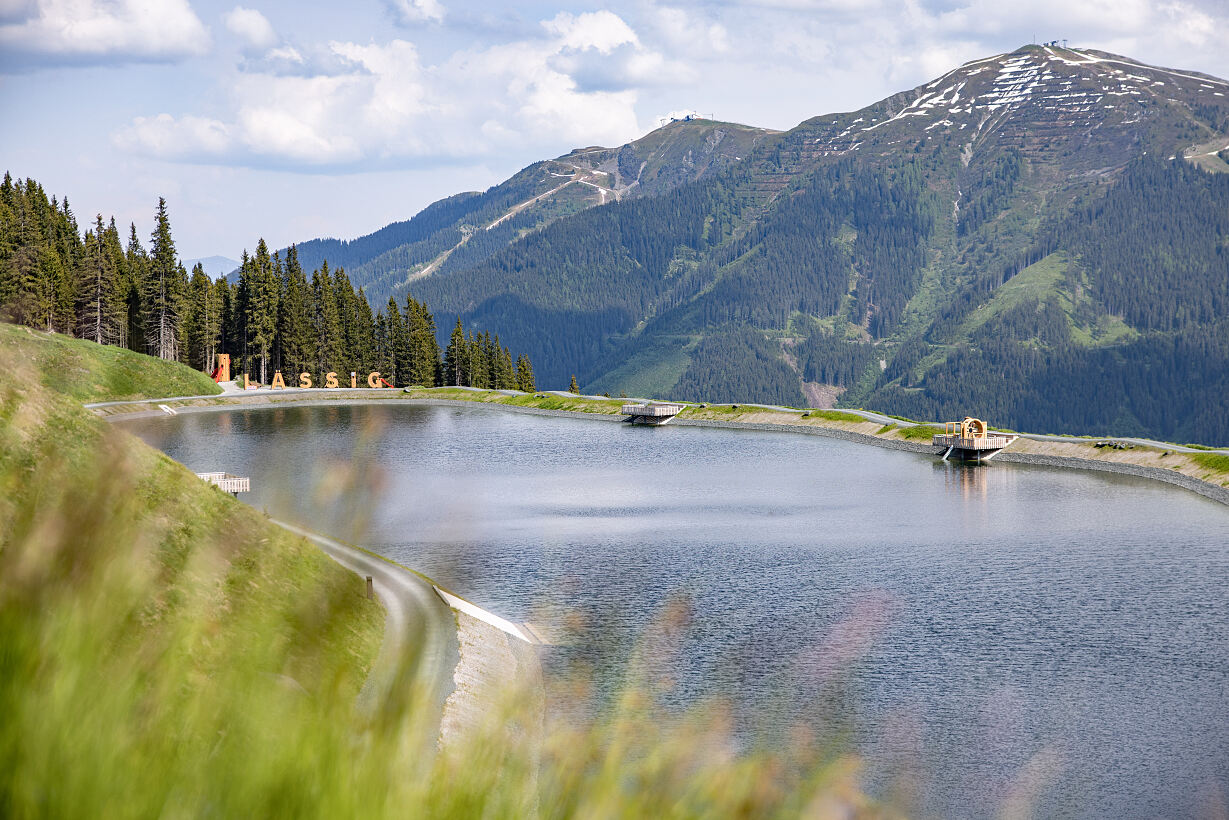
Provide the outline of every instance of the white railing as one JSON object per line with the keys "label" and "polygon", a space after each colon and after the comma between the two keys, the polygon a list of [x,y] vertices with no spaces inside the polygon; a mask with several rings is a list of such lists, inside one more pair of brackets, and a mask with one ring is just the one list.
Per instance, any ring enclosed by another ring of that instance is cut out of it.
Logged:
{"label": "white railing", "polygon": [[665,417],[677,415],[684,409],[684,405],[659,403],[651,404],[624,404],[620,412],[624,415],[653,417]]}
{"label": "white railing", "polygon": [[205,473],[197,473],[198,477],[207,482],[213,484],[226,492],[234,493],[243,492],[250,492],[250,478],[231,475],[223,472],[209,472]]}
{"label": "white railing", "polygon": [[982,437],[967,438],[953,435],[936,434],[933,438],[933,446],[954,447],[967,450],[1000,449],[1007,447],[1015,440],[1016,436],[1006,435],[989,435]]}

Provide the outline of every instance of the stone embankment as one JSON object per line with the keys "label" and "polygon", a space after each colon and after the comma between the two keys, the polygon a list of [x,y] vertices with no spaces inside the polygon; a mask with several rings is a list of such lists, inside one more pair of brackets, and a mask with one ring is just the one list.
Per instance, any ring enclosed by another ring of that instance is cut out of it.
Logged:
{"label": "stone embankment", "polygon": [[822,427],[810,425],[782,424],[690,419],[676,419],[671,423],[675,425],[773,432],[788,432],[826,437],[893,450],[915,453],[930,454],[935,453],[936,449],[933,445],[904,440],[884,438],[869,434],[829,427]]}
{"label": "stone embankment", "polygon": [[1003,451],[995,457],[994,461],[1096,471],[1152,479],[1178,486],[1220,503],[1229,505],[1229,490],[1173,470],[1123,462],[1098,460],[1007,451]]}

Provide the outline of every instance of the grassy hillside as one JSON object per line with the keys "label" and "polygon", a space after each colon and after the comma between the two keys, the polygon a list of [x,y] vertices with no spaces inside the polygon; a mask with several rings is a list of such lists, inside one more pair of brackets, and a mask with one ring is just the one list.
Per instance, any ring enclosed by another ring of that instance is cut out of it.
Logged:
{"label": "grassy hillside", "polygon": [[[310,808],[309,794],[286,793],[279,783],[322,776],[338,748],[315,750],[316,739],[345,742],[352,704],[382,639],[383,612],[365,597],[363,583],[308,543],[270,524],[260,513],[202,482],[181,466],[83,410],[74,399],[43,385],[61,383],[60,372],[38,366],[69,362],[86,385],[123,385],[119,395],[162,389],[176,369],[151,365],[148,357],[93,355],[113,352],[6,328],[0,360],[0,513],[0,704],[0,816],[142,816],[209,811],[229,815]],[[92,399],[109,395],[66,385]]]}
{"label": "grassy hillside", "polygon": [[52,390],[85,403],[171,396],[208,395],[220,393],[222,389],[206,375],[181,364],[165,361],[121,348],[39,331],[6,323],[0,323],[0,351],[31,365],[30,373],[42,384]]}
{"label": "grassy hillside", "polygon": [[[566,716],[596,714],[583,679],[555,693],[560,707],[545,732],[526,720],[515,694],[474,733],[440,753],[409,688],[371,713],[355,711],[355,698],[381,642],[383,612],[365,597],[364,583],[308,543],[270,524],[260,513],[201,482],[181,466],[83,410],[75,399],[46,387],[60,382],[37,367],[47,340],[8,330],[0,358],[0,595],[0,817],[149,817],[153,816],[286,817],[645,817],[724,817],[794,817],[817,805],[850,817],[889,816],[858,790],[858,762],[826,742],[800,736],[783,749],[734,755],[730,723],[722,710],[673,715],[657,705],[663,688],[633,666],[628,693],[597,721],[563,721]],[[682,612],[668,611],[653,641],[664,642],[681,628]],[[81,361],[88,382],[102,380]]]}

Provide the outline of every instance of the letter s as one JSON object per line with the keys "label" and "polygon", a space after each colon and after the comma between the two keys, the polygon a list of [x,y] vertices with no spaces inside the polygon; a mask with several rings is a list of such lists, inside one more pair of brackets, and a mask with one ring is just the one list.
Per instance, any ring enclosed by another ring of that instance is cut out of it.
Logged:
{"label": "letter s", "polygon": [[331,371],[326,374],[325,387],[328,388],[337,388],[339,384],[336,373]]}
{"label": "letter s", "polygon": [[313,386],[312,380],[310,374],[306,372],[300,374],[299,384],[301,388],[308,389]]}

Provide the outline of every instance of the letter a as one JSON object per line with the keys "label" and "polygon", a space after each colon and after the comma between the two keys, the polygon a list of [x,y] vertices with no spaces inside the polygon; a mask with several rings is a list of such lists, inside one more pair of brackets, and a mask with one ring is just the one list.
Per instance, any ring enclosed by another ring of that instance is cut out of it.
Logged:
{"label": "letter a", "polygon": [[276,370],[271,385],[271,389],[285,389],[286,386],[280,370]]}

